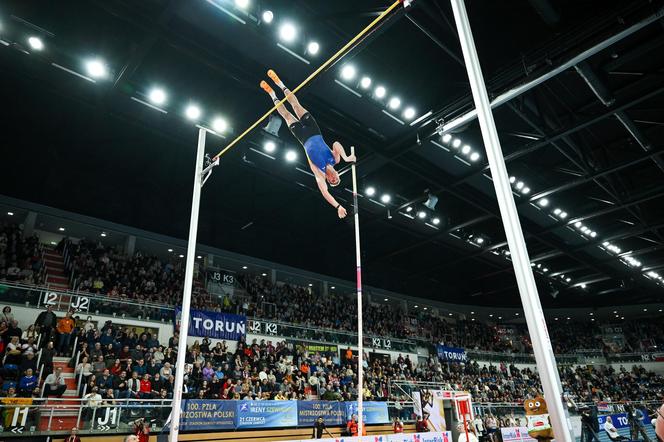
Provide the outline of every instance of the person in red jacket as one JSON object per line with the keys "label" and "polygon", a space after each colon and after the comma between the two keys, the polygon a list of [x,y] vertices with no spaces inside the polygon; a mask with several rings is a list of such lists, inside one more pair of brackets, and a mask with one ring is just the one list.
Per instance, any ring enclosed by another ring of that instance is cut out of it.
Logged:
{"label": "person in red jacket", "polygon": [[404,432],[404,427],[399,417],[396,417],[394,420],[393,427],[393,431],[395,434]]}
{"label": "person in red jacket", "polygon": [[416,425],[416,432],[420,433],[421,432],[429,432],[428,428],[427,421],[420,416],[417,416]]}
{"label": "person in red jacket", "polygon": [[81,439],[79,435],[78,437],[78,428],[75,427],[71,429],[71,431],[70,435],[65,438],[63,442],[81,442]]}

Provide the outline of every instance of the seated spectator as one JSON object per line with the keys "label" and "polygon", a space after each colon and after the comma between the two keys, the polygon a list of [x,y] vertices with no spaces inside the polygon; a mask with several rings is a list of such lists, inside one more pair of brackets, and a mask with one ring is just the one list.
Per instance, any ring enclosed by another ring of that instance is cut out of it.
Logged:
{"label": "seated spectator", "polygon": [[18,395],[24,397],[31,397],[34,391],[38,386],[38,381],[37,377],[33,374],[33,370],[29,368],[26,371],[24,376],[20,379],[18,387]]}
{"label": "seated spectator", "polygon": [[619,434],[619,433],[613,424],[611,416],[607,416],[603,427],[608,436],[611,441],[618,441],[629,440],[629,438],[623,436]]}
{"label": "seated spectator", "polygon": [[62,397],[62,396],[66,390],[65,380],[62,374],[62,369],[59,367],[57,367],[54,372],[48,375],[45,380],[44,397],[54,396],[58,397]]}
{"label": "seated spectator", "polygon": [[145,373],[140,381],[139,388],[139,397],[143,399],[151,399],[153,392],[152,385],[149,374]]}

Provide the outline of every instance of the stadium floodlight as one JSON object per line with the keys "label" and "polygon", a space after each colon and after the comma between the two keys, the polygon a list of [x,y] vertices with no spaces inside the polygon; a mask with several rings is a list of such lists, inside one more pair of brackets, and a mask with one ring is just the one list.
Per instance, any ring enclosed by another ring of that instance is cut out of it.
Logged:
{"label": "stadium floodlight", "polygon": [[13,216],[14,214],[14,213],[10,211],[8,212],[7,213],[8,216]]}
{"label": "stadium floodlight", "polygon": [[595,231],[591,231],[590,234],[591,237],[594,238],[598,235],[597,234]]}
{"label": "stadium floodlight", "polygon": [[476,240],[476,243],[481,245],[482,244],[484,243],[484,239],[482,237],[478,237]]}
{"label": "stadium floodlight", "polygon": [[414,117],[416,113],[415,109],[412,107],[407,107],[404,111],[403,113],[403,117],[407,120],[412,120]]}
{"label": "stadium floodlight", "polygon": [[410,213],[410,212],[414,209],[410,206],[406,208],[406,212]]}
{"label": "stadium floodlight", "polygon": [[447,133],[442,136],[442,141],[445,143],[449,143],[452,138],[452,135]]}
{"label": "stadium floodlight", "polygon": [[179,258],[184,258],[184,256],[185,255],[181,254],[180,253]]}
{"label": "stadium floodlight", "polygon": [[293,150],[288,150],[285,156],[286,161],[290,162],[294,162],[297,158],[297,153]]}
{"label": "stadium floodlight", "polygon": [[480,154],[478,152],[474,152],[470,155],[470,159],[472,162],[476,162],[480,158]]}
{"label": "stadium floodlight", "polygon": [[379,86],[375,89],[374,93],[377,98],[381,99],[385,97],[386,93],[387,92],[385,87],[381,86]]}
{"label": "stadium floodlight", "polygon": [[101,232],[100,236],[102,237],[106,237],[108,235],[104,232]]}
{"label": "stadium floodlight", "polygon": [[561,212],[559,215],[560,218],[563,219],[567,218],[568,214],[566,213],[568,212],[562,211]]}
{"label": "stadium floodlight", "polygon": [[249,5],[250,1],[248,0],[235,0],[235,6],[241,9],[247,9]]}
{"label": "stadium floodlight", "polygon": [[472,150],[470,146],[466,144],[462,147],[461,151],[464,155],[468,155],[471,151]]}
{"label": "stadium floodlight", "polygon": [[275,151],[276,149],[276,144],[272,141],[266,141],[263,146],[264,150],[269,153],[271,153]]}
{"label": "stadium floodlight", "polygon": [[107,76],[108,72],[107,68],[105,64],[102,60],[98,59],[89,59],[85,64],[86,69],[89,75],[93,78],[103,78]]}
{"label": "stadium floodlight", "polygon": [[173,251],[172,247],[171,249],[170,247],[168,250],[169,253],[172,253]]}
{"label": "stadium floodlight", "polygon": [[433,224],[436,225],[440,224],[440,219],[437,217],[432,219]]}
{"label": "stadium floodlight", "polygon": [[515,185],[516,189],[519,190],[523,188],[524,187],[524,183],[522,181],[518,181]]}
{"label": "stadium floodlight", "polygon": [[44,47],[43,41],[38,37],[34,36],[32,36],[28,38],[28,42],[30,46],[33,50],[41,51]]}
{"label": "stadium floodlight", "polygon": [[190,120],[196,120],[200,118],[201,114],[201,110],[198,106],[194,104],[191,104],[186,107],[185,112],[185,116]]}
{"label": "stadium floodlight", "polygon": [[364,89],[368,89],[371,85],[372,81],[370,77],[366,76],[365,76],[361,79],[360,84],[360,86]]}
{"label": "stadium floodlight", "polygon": [[162,88],[156,87],[152,89],[151,89],[149,93],[148,94],[148,98],[153,104],[160,105],[164,104],[166,102],[167,96],[165,92]]}
{"label": "stadium floodlight", "polygon": [[320,47],[319,43],[315,41],[310,41],[307,47],[307,52],[312,55],[316,55],[319,51]]}
{"label": "stadium floodlight", "polygon": [[270,10],[265,10],[262,14],[262,21],[267,24],[269,24],[273,21],[274,15],[272,11]]}
{"label": "stadium floodlight", "polygon": [[538,204],[542,207],[544,207],[548,206],[549,202],[550,201],[546,198],[542,198],[538,200]]}
{"label": "stadium floodlight", "polygon": [[517,180],[516,179],[514,176],[510,176],[509,179],[510,183],[514,184],[513,183]]}
{"label": "stadium floodlight", "polygon": [[374,187],[370,186],[371,187],[367,187],[365,191],[365,194],[370,197],[374,196],[376,192],[376,190]]}
{"label": "stadium floodlight", "polygon": [[227,122],[224,118],[220,117],[217,117],[213,119],[212,123],[212,127],[214,131],[218,133],[222,133],[226,131],[228,127],[228,123]]}
{"label": "stadium floodlight", "polygon": [[424,219],[426,216],[426,212],[422,211],[419,211],[418,214],[417,214],[420,219]]}
{"label": "stadium floodlight", "polygon": [[282,24],[279,30],[279,35],[281,39],[285,42],[290,42],[294,41],[297,35],[297,30],[295,26],[289,22],[285,22],[287,23]]}
{"label": "stadium floodlight", "polygon": [[57,230],[61,231],[65,231],[65,228],[63,227],[59,227],[59,229]]}
{"label": "stadium floodlight", "polygon": [[521,193],[525,195],[529,194],[531,190],[528,186],[524,187],[521,191]]}
{"label": "stadium floodlight", "polygon": [[457,138],[453,140],[452,145],[455,148],[459,148],[461,146],[462,142],[460,139]]}
{"label": "stadium floodlight", "polygon": [[559,215],[561,213],[561,209],[559,208],[555,208],[553,212],[555,215]]}
{"label": "stadium floodlight", "polygon": [[584,225],[579,221],[578,221],[574,223],[574,225],[576,228],[580,228]]}
{"label": "stadium floodlight", "polygon": [[391,196],[388,194],[383,194],[381,197],[381,202],[385,204],[389,203],[391,199]]}
{"label": "stadium floodlight", "polygon": [[395,110],[399,108],[401,104],[401,102],[400,98],[396,97],[392,97],[389,101],[388,105],[390,108],[391,109]]}
{"label": "stadium floodlight", "polygon": [[341,77],[345,80],[351,80],[355,77],[356,73],[356,69],[353,65],[347,64],[349,65],[344,65],[344,66],[341,71]]}

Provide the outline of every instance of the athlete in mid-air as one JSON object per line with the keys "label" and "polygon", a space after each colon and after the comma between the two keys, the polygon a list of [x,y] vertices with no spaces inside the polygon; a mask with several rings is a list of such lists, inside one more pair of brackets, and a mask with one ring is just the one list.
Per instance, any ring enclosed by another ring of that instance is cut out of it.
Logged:
{"label": "athlete in mid-air", "polygon": [[[277,108],[278,112],[286,122],[290,130],[295,137],[303,146],[311,169],[314,175],[320,191],[327,202],[337,210],[339,218],[344,218],[347,213],[346,209],[331,195],[328,189],[328,184],[333,187],[340,184],[340,176],[334,167],[342,159],[347,162],[356,162],[355,154],[346,155],[343,146],[337,140],[333,144],[332,149],[328,146],[321,135],[321,131],[316,121],[310,113],[300,104],[298,100],[288,89],[272,69],[266,73],[288,98],[286,99],[295,112],[295,116],[283,105]],[[268,93],[275,104],[280,101],[272,88],[265,80],[259,84],[263,90]]]}

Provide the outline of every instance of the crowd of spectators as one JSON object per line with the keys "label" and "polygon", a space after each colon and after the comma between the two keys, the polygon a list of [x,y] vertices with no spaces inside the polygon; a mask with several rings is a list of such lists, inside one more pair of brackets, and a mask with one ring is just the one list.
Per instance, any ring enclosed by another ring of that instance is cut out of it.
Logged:
{"label": "crowd of spectators", "polygon": [[0,222],[0,280],[5,279],[12,282],[16,282],[28,284],[42,284],[44,280],[42,253],[39,238],[35,235],[26,237],[23,233],[22,229],[18,224],[12,223],[4,223]]}

